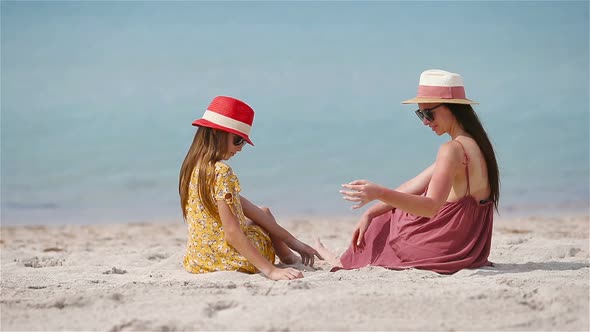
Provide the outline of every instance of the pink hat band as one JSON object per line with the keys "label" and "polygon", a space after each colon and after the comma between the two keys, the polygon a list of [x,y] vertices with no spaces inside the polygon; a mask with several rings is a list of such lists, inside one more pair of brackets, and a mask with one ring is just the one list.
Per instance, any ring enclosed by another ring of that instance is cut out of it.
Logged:
{"label": "pink hat band", "polygon": [[456,99],[465,99],[466,97],[465,90],[463,86],[444,87],[445,86],[431,86],[419,85],[418,88],[417,97],[426,98],[433,98]]}
{"label": "pink hat band", "polygon": [[411,99],[403,101],[402,104],[423,103],[438,103],[461,104],[478,104],[474,100],[467,99],[464,85],[462,77],[458,74],[438,69],[432,69],[422,72],[418,86],[417,96]]}

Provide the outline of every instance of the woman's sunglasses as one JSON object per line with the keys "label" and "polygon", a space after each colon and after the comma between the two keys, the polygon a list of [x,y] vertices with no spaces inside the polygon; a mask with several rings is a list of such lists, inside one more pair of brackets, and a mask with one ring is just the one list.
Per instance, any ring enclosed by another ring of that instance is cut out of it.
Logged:
{"label": "woman's sunglasses", "polygon": [[233,141],[233,145],[237,147],[238,146],[242,146],[246,142],[245,139],[240,136],[236,135],[234,135]]}
{"label": "woman's sunglasses", "polygon": [[431,108],[419,110],[421,109],[419,109],[415,111],[416,114],[422,122],[425,119],[431,122],[434,121],[434,114],[432,111],[437,108],[443,105],[444,104],[440,104]]}

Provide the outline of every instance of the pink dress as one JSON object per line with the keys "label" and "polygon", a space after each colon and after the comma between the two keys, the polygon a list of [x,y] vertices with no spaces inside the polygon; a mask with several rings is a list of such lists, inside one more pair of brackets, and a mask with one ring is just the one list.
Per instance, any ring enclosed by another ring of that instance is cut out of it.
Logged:
{"label": "pink dress", "polygon": [[488,258],[490,252],[494,212],[492,200],[478,201],[470,194],[468,160],[465,153],[465,160],[467,179],[467,191],[465,196],[456,202],[446,202],[436,215],[431,218],[418,216],[407,213],[398,209],[394,209],[373,219],[364,236],[364,247],[355,253],[351,245],[340,259],[344,269],[354,269],[370,265],[396,269],[416,268],[430,270],[440,273],[451,274],[465,268],[475,268],[492,265]]}

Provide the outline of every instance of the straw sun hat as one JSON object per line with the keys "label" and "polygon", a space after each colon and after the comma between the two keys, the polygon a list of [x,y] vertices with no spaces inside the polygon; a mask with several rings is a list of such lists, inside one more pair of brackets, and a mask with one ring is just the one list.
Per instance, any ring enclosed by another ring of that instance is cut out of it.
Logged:
{"label": "straw sun hat", "polygon": [[252,127],[254,116],[254,110],[248,105],[242,101],[229,96],[217,96],[212,101],[202,117],[202,118],[194,121],[192,126],[200,126],[213,128],[232,133],[244,138],[249,144],[254,145],[249,136]]}
{"label": "straw sun hat", "polygon": [[479,103],[466,98],[465,90],[462,77],[458,74],[438,69],[431,69],[423,72],[420,77],[417,96],[416,97],[402,102],[402,104],[429,103],[472,104],[477,104]]}

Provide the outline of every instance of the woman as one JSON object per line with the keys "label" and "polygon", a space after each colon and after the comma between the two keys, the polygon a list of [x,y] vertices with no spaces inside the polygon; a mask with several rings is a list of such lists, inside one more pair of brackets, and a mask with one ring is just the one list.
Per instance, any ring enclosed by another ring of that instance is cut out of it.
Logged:
{"label": "woman", "polygon": [[448,134],[452,140],[441,145],[434,163],[412,179],[393,190],[365,180],[358,180],[342,185],[345,190],[341,190],[344,199],[357,203],[353,208],[359,208],[374,200],[380,201],[362,215],[353,234],[351,245],[339,260],[318,242],[318,251],[338,268],[353,269],[369,265],[380,266],[394,269],[415,268],[431,270],[440,273],[453,273],[464,268],[475,268],[492,264],[488,260],[491,243],[494,207],[497,209],[499,198],[499,173],[494,150],[486,133],[471,105],[477,103],[466,98],[461,75],[440,70],[427,70],[421,74],[417,97],[403,102],[404,104],[417,103],[420,108],[415,111],[421,121],[438,135]]}

